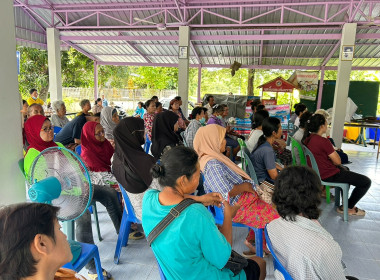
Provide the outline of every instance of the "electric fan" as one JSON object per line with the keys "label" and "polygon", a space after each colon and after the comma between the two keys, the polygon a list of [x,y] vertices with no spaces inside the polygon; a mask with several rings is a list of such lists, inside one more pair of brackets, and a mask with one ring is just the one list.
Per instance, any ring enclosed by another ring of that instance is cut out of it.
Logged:
{"label": "electric fan", "polygon": [[[88,171],[85,165],[80,158],[73,152],[65,148],[59,147],[52,147],[42,151],[34,160],[28,174],[28,194],[31,201],[41,203],[47,203],[60,208],[57,216],[59,220],[65,222],[72,221],[80,217],[86,211],[90,204],[92,199],[93,191]],[[70,245],[73,255],[73,264],[79,256],[81,252],[81,246],[76,241],[69,240]],[[65,233],[69,236],[73,236],[73,233]]]}

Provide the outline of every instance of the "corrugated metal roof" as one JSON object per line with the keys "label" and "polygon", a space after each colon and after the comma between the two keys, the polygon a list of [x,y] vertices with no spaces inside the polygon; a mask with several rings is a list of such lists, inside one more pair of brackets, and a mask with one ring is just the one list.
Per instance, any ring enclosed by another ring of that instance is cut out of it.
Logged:
{"label": "corrugated metal roof", "polygon": [[[291,2],[283,0],[273,1],[238,1],[227,3],[216,4],[209,1],[192,0],[186,2],[188,7],[187,18],[190,22],[193,48],[189,50],[191,64],[207,66],[230,65],[235,60],[246,66],[258,65],[295,66],[305,67],[310,66],[320,67],[332,51],[336,49],[326,66],[338,66],[339,47],[335,48],[340,38],[328,39],[329,34],[341,34],[341,26],[334,25],[333,22],[348,22],[349,8],[338,13],[342,8],[347,7],[348,0],[317,0],[297,1],[306,4],[310,2],[314,5],[288,6]],[[164,31],[157,30],[153,25],[148,28],[149,24],[139,23],[132,29],[124,24],[130,24],[134,17],[144,18],[152,16],[149,20],[157,23],[166,15],[168,22],[177,22],[180,17],[178,10],[174,9],[161,14],[161,3],[164,8],[173,6],[174,1],[122,0],[49,0],[58,13],[54,17],[54,23],[59,28],[64,27],[60,20],[66,22],[66,11],[69,25],[61,30],[60,34],[68,39],[69,44],[102,62],[146,64],[147,63],[176,65],[178,61],[178,38],[178,28],[168,28]],[[45,31],[37,25],[47,28],[52,21],[52,11],[47,8],[30,7],[32,20],[21,7],[15,7],[16,35],[18,43],[46,49]],[[370,39],[357,39],[353,66],[362,67],[380,67],[380,36]],[[369,0],[363,2],[360,11],[355,14],[353,21],[363,22],[369,20],[362,14],[368,14],[371,6],[373,16],[380,15],[380,1]],[[379,33],[379,26],[362,26],[358,29],[357,34]],[[312,24],[321,23],[326,15],[330,20],[332,26],[312,26]],[[43,0],[29,0],[29,5],[47,5]],[[274,35],[273,40],[252,39],[262,35]],[[240,19],[250,26],[233,27]],[[284,4],[283,13],[278,8],[280,2]],[[289,26],[304,22],[305,26]],[[131,12],[127,9],[141,7]],[[328,6],[317,4],[329,2]],[[279,35],[284,35],[286,39],[280,39]],[[108,30],[101,29],[108,25]],[[261,24],[271,24],[265,27]],[[201,16],[200,10],[205,11]],[[85,38],[92,35],[91,39]]]}

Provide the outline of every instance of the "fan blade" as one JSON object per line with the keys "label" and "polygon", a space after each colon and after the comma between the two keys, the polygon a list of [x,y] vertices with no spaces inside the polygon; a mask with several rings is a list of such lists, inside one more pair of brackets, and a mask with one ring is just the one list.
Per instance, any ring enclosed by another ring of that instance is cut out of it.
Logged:
{"label": "fan blade", "polygon": [[148,20],[141,19],[137,17],[134,18],[135,21],[148,23],[156,25],[156,23],[151,21],[146,21]]}

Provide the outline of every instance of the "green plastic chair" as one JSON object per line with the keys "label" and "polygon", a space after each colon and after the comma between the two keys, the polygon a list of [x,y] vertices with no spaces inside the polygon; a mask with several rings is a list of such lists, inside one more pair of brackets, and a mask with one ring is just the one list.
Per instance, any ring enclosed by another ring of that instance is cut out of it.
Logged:
{"label": "green plastic chair", "polygon": [[[259,184],[256,173],[255,172],[254,167],[250,158],[248,154],[243,150],[242,149],[242,154],[245,159],[245,164],[242,166],[244,166],[243,170],[247,172],[248,174],[253,180],[258,187]],[[247,168],[248,166],[248,170]]]}
{"label": "green plastic chair", "polygon": [[297,165],[297,156],[295,152],[297,149],[298,153],[298,156],[300,161],[300,165],[302,166],[306,166],[306,160],[303,149],[300,143],[296,140],[293,137],[289,136],[291,143],[292,161],[294,166]]}
{"label": "green plastic chair", "polygon": [[[346,223],[348,220],[348,198],[349,184],[345,183],[341,183],[329,182],[323,181],[320,177],[319,169],[315,159],[311,151],[305,146],[304,145],[305,157],[306,159],[309,158],[311,164],[312,169],[316,172],[318,176],[321,180],[322,185],[326,185],[326,200],[328,204],[330,201],[330,186],[334,186],[334,187],[342,189],[343,195],[343,200],[344,220]],[[340,191],[335,190],[335,204],[338,208],[340,205]]]}

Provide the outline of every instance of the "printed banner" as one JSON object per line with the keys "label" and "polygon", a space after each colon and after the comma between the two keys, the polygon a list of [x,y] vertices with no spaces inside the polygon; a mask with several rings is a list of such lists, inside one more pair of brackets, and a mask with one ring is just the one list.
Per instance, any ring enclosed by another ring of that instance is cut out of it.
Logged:
{"label": "printed banner", "polygon": [[288,104],[285,104],[281,105],[268,105],[266,106],[266,110],[268,111],[270,116],[273,117],[279,118],[281,120],[281,124],[283,129],[287,129],[289,118],[290,120],[290,105]]}
{"label": "printed banner", "polygon": [[290,82],[299,88],[300,96],[301,99],[312,100],[310,101],[315,101],[317,96],[318,83],[319,73],[318,71],[295,71],[292,75],[288,80]]}

